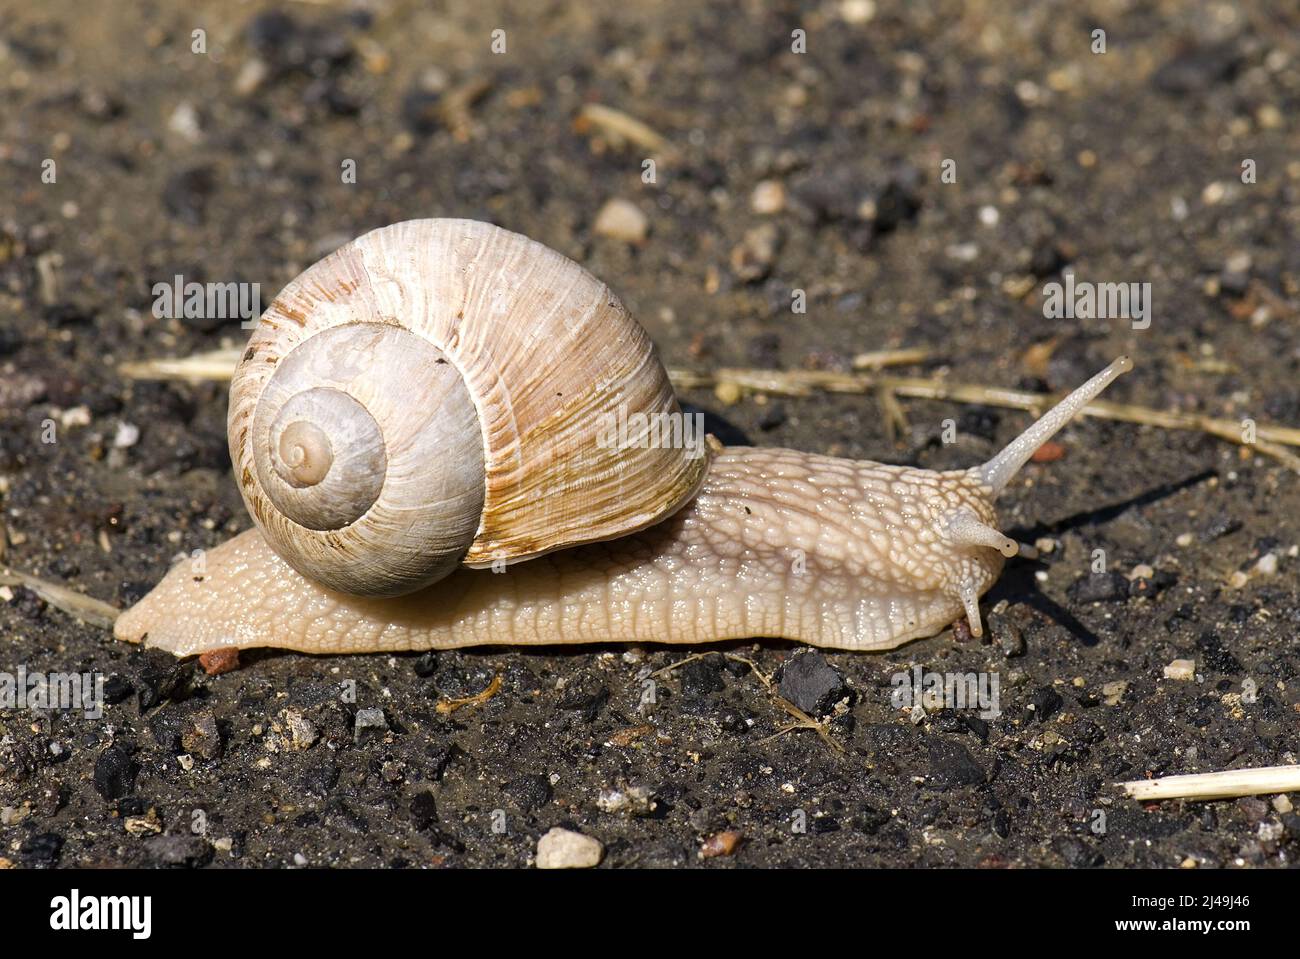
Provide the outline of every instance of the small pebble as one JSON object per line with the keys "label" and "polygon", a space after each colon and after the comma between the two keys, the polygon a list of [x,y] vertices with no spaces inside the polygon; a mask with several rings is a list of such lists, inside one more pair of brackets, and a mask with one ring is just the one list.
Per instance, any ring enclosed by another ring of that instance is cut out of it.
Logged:
{"label": "small pebble", "polygon": [[1277,573],[1278,565],[1278,558],[1275,553],[1269,552],[1260,557],[1255,566],[1255,570],[1259,575],[1271,576]]}
{"label": "small pebble", "polygon": [[1149,579],[1153,577],[1155,570],[1149,565],[1144,563],[1134,566],[1129,575],[1130,581],[1142,579]]}
{"label": "small pebble", "polygon": [[1175,540],[1176,545],[1183,548],[1189,547],[1194,542],[1195,538],[1191,532],[1185,532],[1178,535]]}
{"label": "small pebble", "polygon": [[767,215],[779,213],[784,209],[786,198],[785,188],[780,181],[772,180],[764,180],[757,184],[751,195],[751,208],[756,214]]}
{"label": "small pebble", "polygon": [[746,231],[741,243],[734,247],[730,254],[730,264],[733,272],[738,279],[746,283],[754,283],[766,278],[771,272],[782,241],[782,234],[777,224],[768,222]]}
{"label": "small pebble", "polygon": [[190,143],[199,143],[203,138],[199,114],[193,105],[186,100],[178,104],[169,117],[167,124],[168,130]]}
{"label": "small pebble", "polygon": [[1049,463],[1062,459],[1066,453],[1066,448],[1060,443],[1049,440],[1040,445],[1031,457],[1031,461],[1037,463]]}
{"label": "small pebble", "polygon": [[139,768],[128,753],[118,745],[108,746],[99,756],[94,767],[93,782],[96,791],[106,800],[116,800],[128,795],[133,789],[136,776]]}
{"label": "small pebble", "polygon": [[579,833],[556,826],[540,838],[537,845],[536,866],[540,869],[590,868],[597,866],[601,860],[604,850],[602,844],[597,840]]}
{"label": "small pebble", "polygon": [[821,715],[830,710],[834,703],[843,697],[847,691],[843,677],[818,651],[795,654],[783,667],[779,687],[780,695],[806,713],[814,716]]}
{"label": "small pebble", "polygon": [[181,733],[181,743],[186,752],[204,759],[216,759],[222,754],[222,743],[215,717],[209,709],[203,709],[189,716]]}
{"label": "small pebble", "polygon": [[138,426],[125,422],[119,424],[114,437],[113,445],[118,448],[128,448],[135,445],[139,441],[140,431]]}
{"label": "small pebble", "polygon": [[289,712],[286,717],[292,745],[295,749],[304,750],[309,748],[318,741],[320,734],[315,724],[298,713]]}
{"label": "small pebble", "polygon": [[839,5],[839,13],[841,18],[845,23],[859,25],[870,22],[876,16],[876,5],[875,0],[843,0]]}
{"label": "small pebble", "polygon": [[227,647],[206,652],[200,655],[199,662],[207,675],[214,676],[237,669],[240,663],[239,648],[235,647]]}
{"label": "small pebble", "polygon": [[642,786],[634,786],[625,790],[607,789],[601,791],[597,800],[597,807],[604,812],[614,814],[624,814],[632,816],[647,816],[654,812],[657,806],[649,789]]}
{"label": "small pebble", "polygon": [[721,856],[730,856],[737,850],[743,838],[742,832],[729,830],[711,835],[704,840],[699,851],[699,858],[703,859]]}
{"label": "small pebble", "polygon": [[1177,659],[1165,666],[1163,672],[1164,678],[1179,681],[1192,681],[1195,677],[1195,661],[1188,659]]}
{"label": "small pebble", "polygon": [[1094,573],[1079,578],[1068,588],[1067,593],[1076,603],[1105,602],[1121,602],[1128,598],[1130,591],[1129,581],[1116,570],[1106,573]]}
{"label": "small pebble", "polygon": [[632,244],[640,244],[646,241],[649,228],[649,220],[638,206],[627,200],[618,198],[608,200],[597,214],[592,230],[597,234]]}
{"label": "small pebble", "polygon": [[1118,706],[1122,700],[1128,687],[1129,683],[1123,680],[1118,680],[1105,683],[1101,686],[1101,691],[1105,704],[1109,706]]}
{"label": "small pebble", "polygon": [[734,405],[742,399],[743,395],[743,390],[739,385],[731,381],[724,381],[717,384],[714,389],[714,394],[718,401],[728,406]]}
{"label": "small pebble", "polygon": [[364,745],[382,736],[389,728],[382,709],[375,707],[358,710],[355,717],[354,740],[357,745]]}

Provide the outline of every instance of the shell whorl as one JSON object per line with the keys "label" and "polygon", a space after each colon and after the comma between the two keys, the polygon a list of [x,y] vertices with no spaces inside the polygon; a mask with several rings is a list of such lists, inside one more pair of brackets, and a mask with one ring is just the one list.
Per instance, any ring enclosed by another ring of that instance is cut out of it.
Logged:
{"label": "shell whorl", "polygon": [[478,529],[483,499],[483,457],[478,416],[461,376],[438,348],[401,327],[379,323],[356,323],[329,328],[302,342],[280,362],[262,391],[252,419],[251,448],[256,480],[250,509],[274,542],[290,544],[280,551],[295,568],[331,588],[366,595],[396,595],[412,591],[446,575],[462,558]]}
{"label": "shell whorl", "polygon": [[510,563],[576,544],[626,535],[663,520],[695,495],[708,465],[703,449],[620,448],[605,441],[605,418],[619,415],[682,416],[650,339],[605,285],[569,259],[526,238],[474,220],[417,220],[373,230],[311,267],[288,285],[265,312],[232,382],[229,427],[232,461],[248,510],[276,552],[299,572],[330,588],[365,595],[399,595],[440,579],[460,563],[476,566]]}

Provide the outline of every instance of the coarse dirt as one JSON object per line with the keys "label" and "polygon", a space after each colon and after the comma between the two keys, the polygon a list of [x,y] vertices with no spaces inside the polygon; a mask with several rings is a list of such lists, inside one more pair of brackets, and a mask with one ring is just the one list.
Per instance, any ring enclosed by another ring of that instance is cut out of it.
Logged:
{"label": "coarse dirt", "polygon": [[[411,217],[473,216],[528,235],[579,261],[615,288],[673,365],[844,369],[860,350],[927,346],[935,360],[909,372],[989,385],[1066,390],[1123,352],[1137,361],[1109,398],[1227,418],[1299,426],[1300,16],[1294,4],[1072,2],[578,3],[86,3],[0,1],[0,499],[4,564],[123,606],[142,596],[177,557],[250,527],[228,467],[225,385],[130,382],[118,364],[242,343],[238,320],[154,319],[152,285],[172,280],[260,282],[265,300],[314,260],[367,229]],[[1274,797],[1145,807],[1121,796],[1115,783],[1155,775],[1296,762],[1300,701],[1300,476],[1260,452],[1197,433],[1085,419],[1058,436],[1064,456],[1028,466],[1000,504],[1009,533],[1055,543],[1038,562],[1015,560],[983,603],[991,643],[942,635],[883,654],[826,653],[824,665],[785,641],[726,644],[673,671],[684,652],[666,647],[480,650],[329,658],[256,652],[222,675],[118,643],[17,586],[0,595],[0,671],[101,672],[111,701],[100,719],[34,709],[0,710],[0,865],[528,866],[545,831],[562,824],[600,840],[607,866],[1291,866],[1300,852],[1300,818]],[[939,468],[982,462],[1030,421],[1025,413],[905,399],[909,428],[892,441],[872,396],[746,397],[732,406],[700,390],[682,397],[724,417],[756,443]],[[1152,321],[1045,317],[1044,288],[1069,268],[1080,281],[1151,283]],[[894,678],[914,669],[997,675],[1001,716],[941,708],[916,717],[893,700]],[[614,140],[578,115],[591,102],[625,111],[665,137],[652,184],[642,180],[646,147]],[[614,197],[637,205],[649,222],[641,243],[595,234],[596,213]],[[824,734],[797,728],[748,663],[827,719]],[[481,692],[496,676],[501,689],[486,702],[440,714],[438,702]],[[1195,660],[1194,679],[1164,678],[1176,659]]]}

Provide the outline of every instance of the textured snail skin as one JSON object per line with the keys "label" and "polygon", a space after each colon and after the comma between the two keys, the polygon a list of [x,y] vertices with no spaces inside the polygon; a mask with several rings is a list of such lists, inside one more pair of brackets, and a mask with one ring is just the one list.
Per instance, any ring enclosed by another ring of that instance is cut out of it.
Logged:
{"label": "textured snail skin", "polygon": [[957,552],[942,538],[935,519],[964,505],[991,521],[987,494],[968,473],[944,473],[860,463],[785,449],[734,449],[717,454],[699,496],[668,521],[637,534],[567,550],[494,571],[462,569],[419,592],[398,598],[360,598],[328,591],[292,571],[253,529],[205,554],[202,577],[182,562],[145,600],[118,619],[116,635],[185,655],[225,646],[279,646],[319,653],[351,653],[499,644],[533,645],[578,642],[701,642],[755,636],[784,637],[839,649],[878,649],[937,632],[962,611],[961,589],[982,593],[997,577],[1003,558],[996,550],[969,546]]}
{"label": "textured snail skin", "polygon": [[311,653],[354,653],[504,644],[524,645],[602,642],[699,643],[750,637],[780,637],[836,649],[881,650],[941,631],[964,611],[975,636],[981,633],[977,598],[992,585],[1017,545],[997,531],[993,501],[1035,450],[1132,363],[1121,357],[1059,404],[989,462],[969,470],[940,472],[841,459],[784,449],[728,448],[715,453],[699,495],[668,520],[632,535],[564,550],[496,571],[463,568],[418,592],[395,598],[358,597],[332,592],[302,577],[277,556],[254,529],[206,553],[201,571],[187,561],[170,571],[159,586],[116,621],[116,637],[188,655],[226,647],[283,647]]}

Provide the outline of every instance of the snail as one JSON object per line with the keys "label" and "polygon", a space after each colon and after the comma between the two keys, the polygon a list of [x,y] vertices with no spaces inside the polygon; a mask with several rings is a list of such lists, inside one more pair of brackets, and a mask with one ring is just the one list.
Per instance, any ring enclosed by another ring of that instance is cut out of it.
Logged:
{"label": "snail", "polygon": [[612,444],[601,422],[613,414],[639,424],[682,414],[651,341],[606,286],[574,262],[522,236],[476,221],[439,219],[403,222],[365,234],[306,270],[286,287],[262,316],[232,381],[228,428],[234,473],[255,526],[191,562],[182,562],[114,624],[116,637],[189,655],[234,647],[279,647],[314,653],[401,651],[476,645],[614,642],[698,643],[752,637],[784,638],[841,650],[882,650],[938,633],[963,614],[975,636],[983,635],[978,603],[1019,545],[998,531],[994,501],[1033,453],[1132,364],[1122,356],[1069,395],[987,463],[965,470],[931,471],[780,449],[645,441],[645,432]]}

